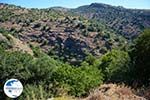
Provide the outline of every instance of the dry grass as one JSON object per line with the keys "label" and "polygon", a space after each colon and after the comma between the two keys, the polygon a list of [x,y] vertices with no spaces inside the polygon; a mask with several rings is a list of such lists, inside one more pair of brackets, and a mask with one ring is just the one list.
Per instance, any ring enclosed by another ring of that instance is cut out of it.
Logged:
{"label": "dry grass", "polygon": [[134,94],[132,89],[124,85],[109,84],[105,84],[101,86],[88,96],[87,98],[81,100],[146,100],[145,98],[141,97],[138,96]]}
{"label": "dry grass", "polygon": [[144,87],[140,89],[137,90],[137,94],[144,97],[148,100],[150,100],[150,86],[148,87]]}
{"label": "dry grass", "polygon": [[72,97],[65,96],[61,96],[63,97],[58,97],[53,100],[77,100],[72,98]]}
{"label": "dry grass", "polygon": [[27,53],[31,55],[33,55],[33,52],[31,48],[25,43],[20,40],[9,34],[8,35],[12,40],[14,44],[13,45],[13,51],[22,51]]}

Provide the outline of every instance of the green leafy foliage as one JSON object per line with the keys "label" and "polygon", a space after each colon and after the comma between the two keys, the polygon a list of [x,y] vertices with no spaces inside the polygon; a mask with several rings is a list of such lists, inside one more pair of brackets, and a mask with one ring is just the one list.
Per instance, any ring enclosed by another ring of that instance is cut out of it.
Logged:
{"label": "green leafy foliage", "polygon": [[49,98],[49,93],[46,92],[46,88],[45,90],[44,87],[41,85],[26,85],[24,88],[24,90],[21,97],[18,98],[21,100],[25,100],[23,99],[28,100],[46,100],[44,99]]}
{"label": "green leafy foliage", "polygon": [[53,80],[55,80],[59,85],[60,86],[65,86],[63,87],[68,88],[68,93],[72,95],[79,96],[86,94],[88,90],[96,86],[97,86],[102,83],[103,78],[101,77],[103,77],[99,70],[96,68],[92,68],[92,66],[83,66],[79,68],[72,67],[68,65],[64,64],[66,65],[57,68],[53,75]]}
{"label": "green leafy foliage", "polygon": [[136,74],[136,76],[135,74],[136,80],[140,81],[140,84],[144,83],[145,84],[149,84],[150,80],[149,82],[150,78],[150,73],[149,75],[150,71],[150,29],[148,29],[144,31],[136,40],[135,45],[132,52],[132,55],[135,66],[135,70],[134,70]]}
{"label": "green leafy foliage", "polygon": [[28,70],[27,72],[26,68],[32,59],[32,57],[28,54],[23,53],[19,52],[7,52],[3,51],[2,53],[1,51],[0,58],[0,79],[6,81],[8,79],[12,78],[16,78],[21,80],[25,80],[28,79],[29,75],[28,77]]}
{"label": "green leafy foliage", "polygon": [[[83,63],[82,66],[78,67],[72,66],[68,64],[60,62],[51,58],[47,55],[46,54],[40,57],[36,58],[33,57],[28,54],[22,53],[17,51],[15,52],[6,51],[2,48],[0,52],[0,76],[0,80],[3,80],[3,84],[7,79],[14,78],[16,78],[20,80],[23,84],[25,88],[25,92],[22,97],[28,98],[27,94],[31,94],[33,97],[39,95],[37,91],[41,89],[44,91],[44,95],[54,96],[61,95],[60,92],[61,89],[71,95],[78,96],[84,95],[88,93],[89,90],[97,86],[103,82],[103,75],[99,69],[95,67],[93,67]],[[38,88],[39,83],[42,86]],[[33,91],[29,90],[33,89]],[[48,92],[50,93],[45,93]]]}
{"label": "green leafy foliage", "polygon": [[103,71],[105,75],[105,79],[108,81],[118,82],[122,82],[126,80],[124,79],[127,79],[128,75],[127,74],[129,73],[127,73],[129,70],[130,58],[127,52],[122,51],[118,50],[112,50],[112,51],[107,53],[103,56],[100,59],[100,64],[98,65],[99,69],[103,69],[101,70]]}
{"label": "green leafy foliage", "polygon": [[28,81],[28,83],[32,83],[32,81],[33,79],[35,84],[36,82],[36,84],[42,81],[43,82],[49,82],[51,77],[52,77],[53,70],[54,70],[58,63],[53,59],[47,56],[43,56],[43,57],[33,59],[31,63],[28,67],[30,77]]}

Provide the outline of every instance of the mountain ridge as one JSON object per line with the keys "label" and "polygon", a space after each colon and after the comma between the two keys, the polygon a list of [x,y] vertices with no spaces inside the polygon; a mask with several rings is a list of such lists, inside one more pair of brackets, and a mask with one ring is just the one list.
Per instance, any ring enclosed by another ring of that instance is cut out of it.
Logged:
{"label": "mountain ridge", "polygon": [[117,31],[117,33],[119,33],[128,38],[136,37],[143,29],[148,28],[150,27],[150,10],[144,10],[132,9],[128,9],[120,7],[111,6],[106,4],[92,3],[94,4],[79,7],[79,8],[72,10],[72,12],[74,12],[80,15],[90,19],[95,19],[105,23],[109,27]]}

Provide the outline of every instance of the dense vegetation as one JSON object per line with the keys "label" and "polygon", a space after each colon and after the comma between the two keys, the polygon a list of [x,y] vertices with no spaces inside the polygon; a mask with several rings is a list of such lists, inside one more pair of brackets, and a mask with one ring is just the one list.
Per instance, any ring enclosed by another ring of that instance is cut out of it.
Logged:
{"label": "dense vegetation", "polygon": [[149,76],[150,70],[150,52],[149,54],[150,48],[150,29],[146,29],[135,41],[134,47],[131,54],[132,56],[133,62],[134,60],[133,64],[134,63],[135,73],[136,80],[138,80],[140,84],[140,85],[145,84],[149,86],[150,82],[150,74]]}
{"label": "dense vegetation", "polygon": [[[150,70],[150,28],[142,32],[141,35],[134,40],[128,40],[111,29],[101,22],[94,20],[87,19],[81,16],[73,15],[73,13],[54,9],[27,9],[10,5],[0,4],[0,72],[0,99],[4,100],[8,99],[3,92],[3,85],[5,81],[11,78],[16,78],[20,80],[23,84],[24,88],[23,94],[17,99],[22,100],[45,100],[45,98],[57,97],[64,95],[68,95],[76,97],[80,97],[88,95],[90,90],[95,88],[104,83],[125,83],[126,85],[135,86],[134,83],[138,84],[139,87],[143,86],[149,86],[150,74],[149,76]],[[27,47],[31,49],[32,53],[28,51]]]}

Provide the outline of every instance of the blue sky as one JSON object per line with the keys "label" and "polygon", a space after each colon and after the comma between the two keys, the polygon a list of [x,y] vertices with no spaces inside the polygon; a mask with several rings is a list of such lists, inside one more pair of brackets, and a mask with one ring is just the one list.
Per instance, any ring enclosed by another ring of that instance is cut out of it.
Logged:
{"label": "blue sky", "polygon": [[29,8],[46,8],[50,7],[59,6],[70,8],[74,8],[78,7],[82,5],[85,5],[97,2],[98,3],[103,3],[112,5],[117,6],[122,6],[128,8],[146,9],[150,9],[150,0],[0,0],[0,3],[4,3],[13,4],[24,7]]}

